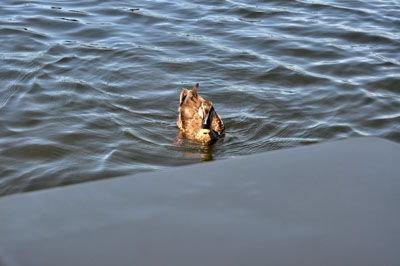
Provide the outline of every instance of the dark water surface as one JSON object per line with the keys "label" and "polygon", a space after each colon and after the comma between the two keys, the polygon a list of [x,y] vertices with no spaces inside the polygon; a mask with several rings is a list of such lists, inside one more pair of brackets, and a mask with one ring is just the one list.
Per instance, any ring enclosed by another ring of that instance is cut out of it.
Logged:
{"label": "dark water surface", "polygon": [[[0,5],[0,195],[118,176],[207,160],[213,160],[356,136],[377,136],[400,142],[400,1],[306,1],[228,1],[107,1],[103,0],[81,1],[25,1],[3,0]],[[217,111],[224,120],[227,129],[225,138],[209,148],[187,142],[175,146],[178,99],[181,87],[192,87],[196,82],[200,83],[199,94],[213,102]]]}

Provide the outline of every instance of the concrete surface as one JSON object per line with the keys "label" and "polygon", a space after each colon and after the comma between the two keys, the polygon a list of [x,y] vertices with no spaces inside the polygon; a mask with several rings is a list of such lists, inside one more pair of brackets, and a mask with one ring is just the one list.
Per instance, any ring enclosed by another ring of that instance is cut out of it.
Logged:
{"label": "concrete surface", "polygon": [[386,140],[371,138],[359,138],[329,143],[319,144],[220,161],[199,164],[101,181],[8,196],[0,198],[0,264],[5,266],[24,265],[30,266],[63,265],[141,265],[146,266],[247,265],[301,266],[358,265],[400,265],[400,145]]}

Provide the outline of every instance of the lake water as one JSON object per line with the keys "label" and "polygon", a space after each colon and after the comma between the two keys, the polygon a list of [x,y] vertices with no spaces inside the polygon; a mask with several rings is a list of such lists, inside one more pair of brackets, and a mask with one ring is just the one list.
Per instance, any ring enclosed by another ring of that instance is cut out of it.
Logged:
{"label": "lake water", "polygon": [[[166,1],[107,1],[103,0],[45,1],[2,0],[0,7],[0,195],[8,194],[106,178],[209,160],[216,160],[356,136],[376,136],[400,142],[400,1],[365,0],[361,1],[284,0],[268,1],[198,1],[188,0]],[[191,87],[200,82],[199,94],[212,102],[226,124],[226,137],[210,147],[185,141],[179,145],[174,144],[178,132],[176,123],[179,94],[182,87]]]}

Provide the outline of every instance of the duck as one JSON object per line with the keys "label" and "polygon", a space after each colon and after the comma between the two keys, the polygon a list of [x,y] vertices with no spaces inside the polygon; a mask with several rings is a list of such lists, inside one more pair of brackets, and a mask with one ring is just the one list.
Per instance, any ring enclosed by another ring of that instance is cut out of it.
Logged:
{"label": "duck", "polygon": [[209,145],[214,143],[224,135],[225,129],[224,123],[218,113],[216,112],[212,102],[198,95],[198,91],[199,83],[197,83],[191,91],[187,88],[183,88],[180,94],[179,101],[177,125],[179,129],[179,136],[205,144]]}

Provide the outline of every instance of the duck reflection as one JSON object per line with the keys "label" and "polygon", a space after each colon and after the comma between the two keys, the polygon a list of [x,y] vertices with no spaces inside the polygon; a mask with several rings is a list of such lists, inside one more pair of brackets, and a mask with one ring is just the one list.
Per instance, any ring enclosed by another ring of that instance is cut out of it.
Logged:
{"label": "duck reflection", "polygon": [[212,155],[213,151],[213,146],[190,140],[186,139],[185,140],[181,134],[177,135],[177,140],[174,144],[178,147],[179,147],[185,157],[192,158],[198,158],[202,162],[214,160]]}

